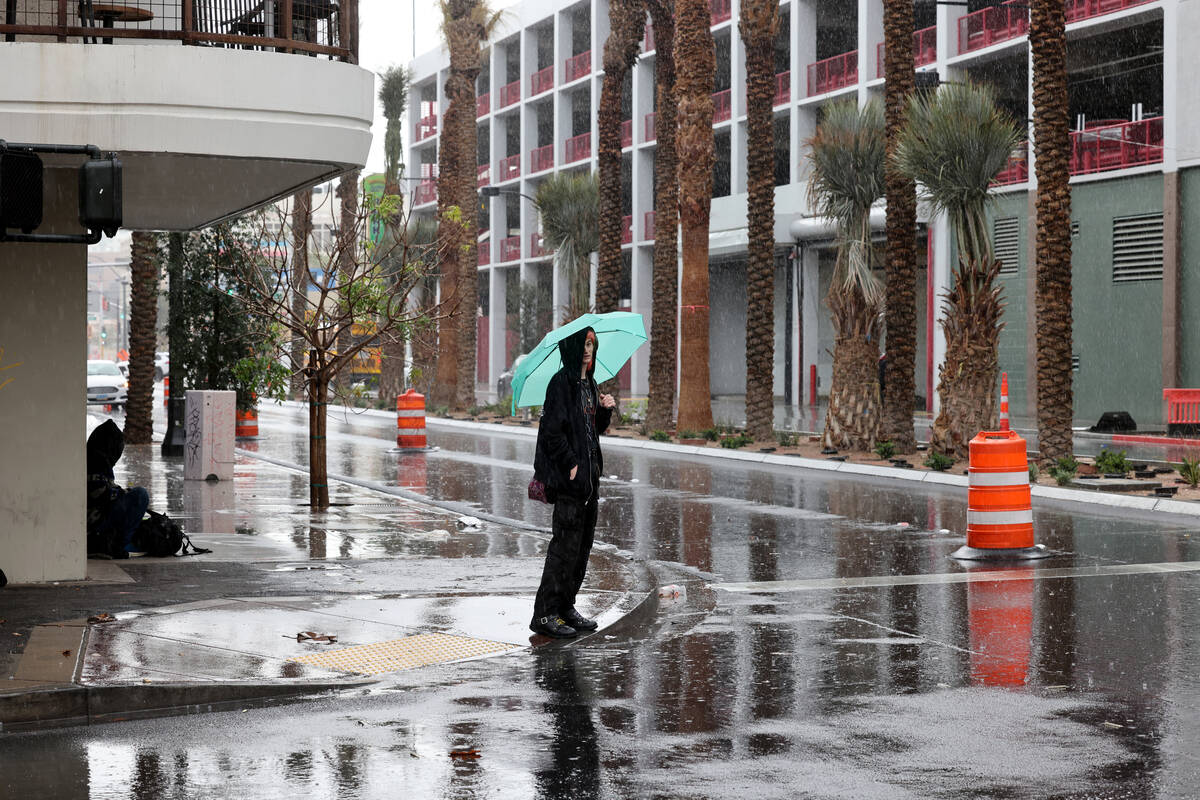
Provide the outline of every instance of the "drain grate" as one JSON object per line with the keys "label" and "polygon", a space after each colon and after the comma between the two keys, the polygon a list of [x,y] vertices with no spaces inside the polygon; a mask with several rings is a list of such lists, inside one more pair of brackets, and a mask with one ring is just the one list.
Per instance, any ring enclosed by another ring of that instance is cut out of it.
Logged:
{"label": "drain grate", "polygon": [[388,641],[293,657],[289,661],[340,671],[366,675],[374,675],[512,650],[519,646],[514,644],[439,633],[426,633]]}

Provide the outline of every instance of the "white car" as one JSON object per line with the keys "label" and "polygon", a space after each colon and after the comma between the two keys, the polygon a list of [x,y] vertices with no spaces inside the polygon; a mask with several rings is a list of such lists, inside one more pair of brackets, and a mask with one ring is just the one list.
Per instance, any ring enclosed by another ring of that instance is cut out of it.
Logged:
{"label": "white car", "polygon": [[116,406],[124,406],[127,400],[128,388],[128,381],[114,361],[108,360],[87,360],[87,401],[88,405],[109,404]]}
{"label": "white car", "polygon": [[155,363],[154,378],[155,382],[161,382],[165,376],[169,373],[169,354],[164,352],[155,352]]}

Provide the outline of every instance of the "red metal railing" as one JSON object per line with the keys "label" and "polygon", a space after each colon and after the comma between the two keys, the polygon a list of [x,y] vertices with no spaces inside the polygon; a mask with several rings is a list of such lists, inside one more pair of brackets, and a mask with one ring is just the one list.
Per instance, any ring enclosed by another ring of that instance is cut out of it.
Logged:
{"label": "red metal railing", "polygon": [[414,205],[419,206],[436,201],[437,197],[437,184],[433,181],[423,181],[417,185],[414,191]]}
{"label": "red metal railing", "polygon": [[655,50],[656,48],[653,26],[650,24],[645,24],[645,30],[643,48],[643,52],[647,53]]}
{"label": "red metal railing", "polygon": [[1152,0],[1066,0],[1066,22],[1070,23],[1089,18],[1115,12],[1126,8],[1143,4]]}
{"label": "red metal railing", "polygon": [[808,96],[821,94],[845,87],[856,83],[858,79],[858,55],[856,50],[814,63],[808,65]]}
{"label": "red metal railing", "polygon": [[1015,0],[1009,0],[1003,4],[986,8],[959,18],[958,23],[959,53],[965,53],[980,49],[996,43],[1013,39],[1026,34],[1029,26],[1028,7],[1023,3],[1016,5]]}
{"label": "red metal railing", "polygon": [[1163,157],[1163,117],[1155,117],[1135,122],[1121,122],[1114,124],[1093,124],[1084,130],[1071,132],[1072,150],[1070,168],[1071,174],[1078,175],[1126,168],[1146,164],[1161,162]]}
{"label": "red metal railing", "polygon": [[626,148],[631,146],[633,142],[632,129],[632,120],[624,120],[621,124],[620,131],[621,147]]}
{"label": "red metal railing", "polygon": [[576,55],[566,60],[565,64],[564,77],[564,82],[570,82],[590,74],[592,68],[591,61],[591,52],[587,51]]}
{"label": "red metal railing", "polygon": [[711,24],[715,26],[731,18],[731,5],[730,0],[710,0],[711,16]]}
{"label": "red metal railing", "polygon": [[656,211],[652,210],[644,213],[643,232],[643,240],[655,240]]}
{"label": "red metal railing", "polygon": [[784,71],[775,75],[775,92],[773,104],[775,106],[786,104],[790,101],[791,96],[790,91],[790,71]]}
{"label": "red metal railing", "polygon": [[502,238],[500,241],[500,253],[499,258],[501,263],[506,262],[515,261],[520,259],[520,236]]}
{"label": "red metal railing", "polygon": [[500,94],[500,108],[504,108],[519,101],[521,97],[521,90],[520,81],[518,80],[501,87]]}
{"label": "red metal railing", "polygon": [[437,133],[437,114],[425,116],[418,120],[416,134],[416,140],[420,141]]}
{"label": "red metal railing", "polygon": [[432,180],[437,178],[439,168],[437,163],[424,163],[420,165],[420,176],[424,181]]}
{"label": "red metal railing", "polygon": [[656,140],[656,113],[652,112],[645,115],[644,120],[644,142],[652,142]]}
{"label": "red metal railing", "polygon": [[731,115],[731,90],[726,90],[717,92],[712,95],[714,105],[713,118],[714,123],[725,121],[730,119]]}
{"label": "red metal railing", "polygon": [[591,144],[590,133],[585,133],[568,139],[565,143],[565,152],[564,163],[571,163],[591,157]]}
{"label": "red metal railing", "polygon": [[482,187],[490,184],[490,164],[482,164],[477,166],[477,187]]}
{"label": "red metal railing", "polygon": [[530,247],[529,258],[537,258],[545,255],[544,240],[543,236],[535,232],[530,235]]}
{"label": "red metal railing", "polygon": [[532,150],[530,156],[530,172],[535,173],[552,168],[554,164],[554,145],[547,145]]}
{"label": "red metal railing", "polygon": [[476,107],[477,118],[488,114],[490,110],[490,94],[487,93],[477,96]]}
{"label": "red metal railing", "polygon": [[553,64],[536,72],[531,75],[531,98],[554,87],[554,71]]}
{"label": "red metal railing", "polygon": [[520,164],[521,158],[520,154],[516,154],[500,160],[498,167],[498,181],[503,182],[520,176],[521,172],[521,168]]}
{"label": "red metal railing", "polygon": [[[931,26],[914,32],[913,41],[914,67],[919,67],[936,62],[936,26]],[[885,50],[884,43],[877,44],[877,67],[876,78],[885,78]]]}
{"label": "red metal railing", "polygon": [[490,264],[490,250],[491,241],[481,242],[477,245],[477,253],[478,255],[477,266],[486,266]]}
{"label": "red metal railing", "polygon": [[631,244],[633,239],[633,228],[632,230],[633,219],[632,215],[627,215],[622,217],[621,232],[621,244]]}
{"label": "red metal railing", "polygon": [[993,180],[993,185],[1009,185],[1027,182],[1029,173],[1028,152],[1028,141],[1023,141],[1013,150],[1005,166],[996,176]]}

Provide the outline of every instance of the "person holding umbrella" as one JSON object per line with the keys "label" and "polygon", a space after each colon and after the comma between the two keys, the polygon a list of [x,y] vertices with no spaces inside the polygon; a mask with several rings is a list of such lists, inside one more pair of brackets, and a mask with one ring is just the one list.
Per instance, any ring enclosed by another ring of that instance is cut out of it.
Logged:
{"label": "person holding umbrella", "polygon": [[592,327],[583,327],[557,342],[562,365],[547,384],[536,447],[534,466],[535,477],[546,485],[547,498],[553,501],[552,539],[548,548],[530,629],[553,638],[570,638],[582,631],[595,630],[598,623],[579,614],[573,605],[585,575],[597,518],[599,480],[604,466],[598,438],[608,427],[616,400],[609,394],[600,395],[595,377],[598,350],[596,334]]}

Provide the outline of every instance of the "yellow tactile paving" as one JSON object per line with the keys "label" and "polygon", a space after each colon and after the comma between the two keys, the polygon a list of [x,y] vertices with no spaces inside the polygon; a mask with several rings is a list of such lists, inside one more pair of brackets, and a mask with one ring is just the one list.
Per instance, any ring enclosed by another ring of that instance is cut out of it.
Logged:
{"label": "yellow tactile paving", "polygon": [[425,633],[388,641],[293,657],[287,660],[325,668],[367,675],[380,674],[510,650],[520,646],[514,644],[439,633]]}

